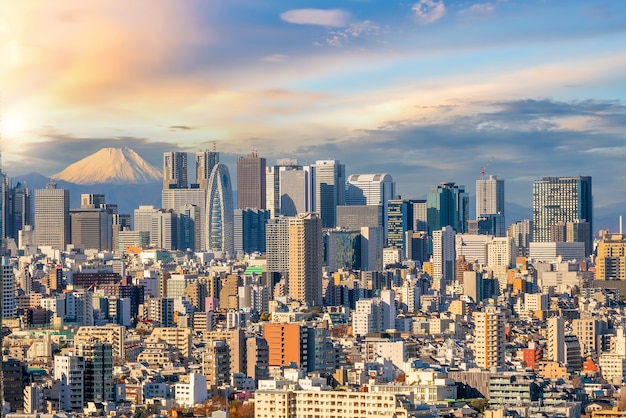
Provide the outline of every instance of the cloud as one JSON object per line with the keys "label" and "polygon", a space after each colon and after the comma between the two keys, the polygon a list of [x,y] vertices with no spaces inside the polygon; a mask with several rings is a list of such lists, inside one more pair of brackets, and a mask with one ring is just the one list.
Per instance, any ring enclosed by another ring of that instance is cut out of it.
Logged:
{"label": "cloud", "polygon": [[412,9],[415,13],[418,20],[421,24],[429,24],[434,22],[442,18],[446,13],[446,8],[443,0],[421,0],[413,5]]}
{"label": "cloud", "polygon": [[370,21],[361,22],[350,24],[347,28],[340,30],[333,30],[325,40],[328,46],[339,47],[352,42],[354,40],[360,38],[370,38],[378,34],[382,31],[381,27]]}
{"label": "cloud", "polygon": [[185,131],[194,129],[193,127],[182,125],[174,125],[168,127],[169,131],[173,132],[178,131]]}
{"label": "cloud", "polygon": [[316,25],[328,27],[343,27],[347,25],[350,19],[350,13],[340,9],[311,9],[295,9],[282,13],[280,16],[283,21],[294,24],[309,25]]}
{"label": "cloud", "polygon": [[492,3],[479,3],[471,6],[466,10],[470,12],[478,14],[487,14],[492,13],[495,9],[495,5]]}
{"label": "cloud", "polygon": [[260,61],[274,63],[282,62],[286,60],[288,58],[287,55],[281,54],[275,54],[271,55],[265,56],[260,59]]}

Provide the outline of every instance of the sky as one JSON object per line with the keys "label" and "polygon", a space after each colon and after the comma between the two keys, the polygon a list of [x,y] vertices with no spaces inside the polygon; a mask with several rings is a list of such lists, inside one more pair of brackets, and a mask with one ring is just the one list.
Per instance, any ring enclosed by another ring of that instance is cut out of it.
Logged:
{"label": "sky", "polygon": [[236,158],[255,149],[272,164],[277,158],[295,157],[303,164],[334,157],[346,165],[346,174],[387,172],[393,176],[402,197],[423,197],[440,182],[464,184],[471,195],[482,169],[505,180],[507,201],[530,207],[533,180],[546,176],[592,176],[596,207],[626,201],[626,2],[607,0],[496,0],[492,1],[414,0],[301,0],[92,0],[27,0],[0,4],[0,98],[2,169],[11,177],[34,172],[49,176],[104,147],[128,147],[160,169],[164,151],[196,151],[216,148],[232,173],[236,172]]}

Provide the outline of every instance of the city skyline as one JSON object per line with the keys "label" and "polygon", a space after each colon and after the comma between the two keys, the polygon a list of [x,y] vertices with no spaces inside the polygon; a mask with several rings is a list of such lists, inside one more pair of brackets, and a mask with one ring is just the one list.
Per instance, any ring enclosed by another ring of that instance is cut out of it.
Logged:
{"label": "city skyline", "polygon": [[3,8],[4,27],[0,35],[7,64],[3,70],[2,125],[3,168],[11,177],[38,170],[46,176],[106,146],[130,146],[157,167],[164,150],[191,152],[216,146],[231,169],[235,159],[255,148],[271,162],[283,157],[297,158],[303,163],[330,158],[340,159],[352,173],[391,172],[403,196],[414,196],[410,180],[418,178],[430,187],[446,180],[466,185],[470,193],[481,168],[491,161],[488,172],[507,180],[508,200],[520,204],[527,201],[534,180],[546,176],[592,175],[596,202],[601,206],[622,201],[621,161],[624,151],[622,133],[626,118],[624,80],[626,57],[619,52],[625,36],[623,23],[626,6],[619,3],[597,4],[586,1],[560,2],[472,2],[417,0],[408,3],[372,2],[241,2],[215,5],[203,2],[135,2],[131,7],[124,2],[89,3],[70,1],[52,5],[35,1]]}

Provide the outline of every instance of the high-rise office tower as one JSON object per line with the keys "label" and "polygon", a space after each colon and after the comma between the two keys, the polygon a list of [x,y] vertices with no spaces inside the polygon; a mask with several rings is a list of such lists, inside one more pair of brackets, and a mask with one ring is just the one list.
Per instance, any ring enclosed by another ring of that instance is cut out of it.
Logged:
{"label": "high-rise office tower", "polygon": [[87,249],[96,249],[100,251],[106,250],[109,251],[112,249],[112,216],[102,207],[97,207],[87,208],[83,208],[70,210],[71,228],[71,243],[78,246],[83,246]]}
{"label": "high-rise office tower", "polygon": [[234,216],[232,190],[231,178],[227,166],[219,162],[213,169],[209,181],[207,192],[206,210],[207,228],[207,250],[227,252],[231,254],[234,253]]}
{"label": "high-rise office tower", "polygon": [[433,269],[434,273],[433,278],[440,281],[440,290],[445,291],[445,286],[452,283],[455,279],[456,249],[456,231],[447,225],[440,230],[433,231],[432,235],[433,259]]}
{"label": "high-rise office tower", "polygon": [[311,172],[307,166],[305,169],[291,170],[285,170],[280,172],[280,214],[286,216],[296,216],[298,213],[311,212]]}
{"label": "high-rise office tower", "polygon": [[313,307],[322,305],[322,273],[323,255],[322,232],[322,221],[316,213],[305,213],[289,219],[289,278],[288,283],[289,293],[292,298]]}
{"label": "high-rise office tower", "polygon": [[266,253],[266,223],[269,218],[269,211],[251,208],[245,209],[234,209],[234,247],[235,251],[250,254],[256,252]]}
{"label": "high-rise office tower", "polygon": [[6,236],[13,239],[18,240],[18,232],[24,229],[24,225],[32,225],[31,212],[31,193],[25,184],[18,182],[15,187],[9,189],[7,207]]}
{"label": "high-rise office tower", "polygon": [[[266,167],[266,209],[270,211],[270,217],[278,217],[281,213],[281,197],[284,184],[282,177],[283,172],[292,171],[301,172],[300,174],[304,177],[304,172],[302,172],[302,166],[298,165],[297,160],[295,159],[286,158],[277,160],[275,165]],[[301,186],[301,190],[304,192],[305,188]],[[286,215],[290,217],[294,215]],[[308,210],[302,210],[303,212]]]}
{"label": "high-rise office tower", "polygon": [[428,231],[427,204],[427,200],[422,200],[416,199],[411,201],[413,208],[413,224],[412,229],[415,231]]}
{"label": "high-rise office tower", "polygon": [[237,208],[242,209],[249,208],[266,209],[266,158],[259,158],[255,149],[251,153],[244,157],[239,157],[237,161]]}
{"label": "high-rise office tower", "polygon": [[150,235],[150,246],[167,250],[174,250],[179,249],[178,242],[179,235],[178,222],[178,215],[172,210],[161,209],[152,215]]}
{"label": "high-rise office tower", "polygon": [[446,226],[451,226],[458,233],[466,233],[469,214],[469,197],[465,190],[464,186],[451,183],[442,183],[435,189],[430,192],[427,197],[427,210],[428,232],[430,234]]}
{"label": "high-rise office tower", "polygon": [[267,263],[266,268],[267,272],[270,276],[275,274],[287,278],[289,269],[289,218],[285,217],[279,217],[268,220],[266,227],[266,255]]}
{"label": "high-rise office tower", "polygon": [[187,158],[187,153],[183,152],[165,152],[163,156],[163,189],[182,188],[188,187]]}
{"label": "high-rise office tower", "polygon": [[384,173],[382,174],[355,174],[348,176],[346,184],[346,194],[345,201],[346,205],[381,205],[383,208],[383,227],[385,231],[387,230],[388,202],[395,198],[395,183],[389,174]]}
{"label": "high-rise office tower", "polygon": [[509,226],[507,232],[507,236],[513,238],[517,251],[517,256],[528,257],[529,253],[529,244],[533,241],[532,236],[532,221],[527,219],[525,220],[517,221]]}
{"label": "high-rise office tower", "polygon": [[[589,231],[593,231],[592,180],[590,176],[579,177],[546,177],[533,183],[533,242],[549,242],[551,226],[560,222],[570,222],[585,221],[590,223]],[[585,240],[585,249],[592,249],[592,233]]]}
{"label": "high-rise office tower", "polygon": [[597,246],[596,267],[596,271],[595,276],[596,280],[626,280],[626,235],[620,234],[607,234],[602,237]]}
{"label": "high-rise office tower", "polygon": [[206,150],[204,151],[196,152],[195,156],[196,166],[196,182],[201,189],[207,189],[211,173],[214,167],[219,161],[219,152],[215,151],[210,151]]}
{"label": "high-rise office tower", "polygon": [[[197,207],[199,211],[199,218],[194,218],[194,223],[197,223],[198,228],[203,232],[206,228],[206,188],[195,188],[172,189],[162,189],[162,209],[173,210],[180,215],[184,215],[182,210],[188,210],[188,205],[192,205]],[[206,249],[206,233],[197,233],[194,238],[194,242],[191,248],[200,249]]]}
{"label": "high-rise office tower", "polygon": [[16,281],[12,264],[9,257],[2,256],[2,283],[0,288],[2,293],[0,302],[1,318],[15,318],[16,316],[15,302],[16,290]]}
{"label": "high-rise office tower", "polygon": [[498,214],[504,214],[504,179],[498,179],[497,176],[491,175],[487,178],[482,177],[476,180],[476,216],[478,219],[481,215]]}
{"label": "high-rise office tower", "polygon": [[493,367],[500,367],[504,365],[505,359],[505,341],[503,337],[505,329],[505,317],[500,309],[488,304],[483,311],[473,313],[472,316],[475,327],[475,339],[473,344],[473,348],[476,364],[481,368],[487,370]]}
{"label": "high-rise office tower", "polygon": [[320,214],[324,228],[332,228],[336,226],[336,207],[340,205],[344,205],[345,199],[345,166],[337,160],[317,160],[315,166],[315,171],[314,175],[315,181],[315,202],[316,212]]}
{"label": "high-rise office tower", "polygon": [[388,201],[387,216],[387,226],[386,230],[387,242],[387,247],[391,248],[406,249],[406,232],[414,229],[413,228],[414,217],[413,214],[413,206],[411,202],[407,200],[402,200],[399,195],[396,198]]}
{"label": "high-rise office tower", "polygon": [[69,190],[59,189],[56,188],[56,183],[49,183],[45,189],[39,189],[35,190],[35,226],[36,242],[38,246],[50,246],[64,251],[66,245],[70,242],[70,224],[69,203],[70,201]]}

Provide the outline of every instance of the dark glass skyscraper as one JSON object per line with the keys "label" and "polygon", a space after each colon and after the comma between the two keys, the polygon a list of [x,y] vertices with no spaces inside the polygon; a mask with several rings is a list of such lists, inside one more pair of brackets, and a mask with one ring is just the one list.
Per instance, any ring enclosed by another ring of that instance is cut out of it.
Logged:
{"label": "dark glass skyscraper", "polygon": [[458,233],[466,233],[469,214],[469,197],[465,190],[465,186],[459,185],[451,182],[449,183],[442,183],[435,189],[430,192],[427,197],[427,212],[428,232],[431,236],[434,231],[440,230],[446,226],[450,226]]}

